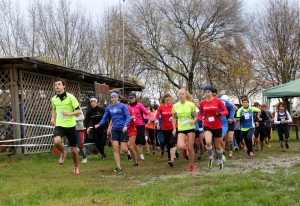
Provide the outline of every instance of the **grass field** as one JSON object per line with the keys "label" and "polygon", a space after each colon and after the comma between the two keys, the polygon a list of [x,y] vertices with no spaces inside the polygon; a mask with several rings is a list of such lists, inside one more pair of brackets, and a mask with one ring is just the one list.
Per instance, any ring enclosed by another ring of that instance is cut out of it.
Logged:
{"label": "grass field", "polygon": [[133,167],[131,162],[127,161],[126,155],[121,156],[122,171],[116,174],[112,171],[115,167],[111,148],[106,147],[108,158],[101,161],[99,155],[88,156],[88,164],[80,164],[80,176],[74,176],[71,155],[69,153],[63,166],[58,166],[58,158],[51,153],[20,156],[0,156],[0,205],[105,205],[203,205],[207,206],[212,205],[248,206],[263,205],[300,205],[300,141],[295,141],[295,134],[291,134],[290,149],[286,152],[281,152],[276,136],[271,143],[271,147],[262,152],[256,152],[253,160],[248,159],[245,152],[241,151],[234,152],[234,159],[227,160],[224,170],[220,171],[215,160],[212,170],[207,169],[206,165],[207,161],[196,161],[196,172],[185,171],[189,163],[181,156],[175,162],[174,168],[170,168],[167,164],[167,155],[163,158],[151,155],[146,156],[146,160],[137,167]]}

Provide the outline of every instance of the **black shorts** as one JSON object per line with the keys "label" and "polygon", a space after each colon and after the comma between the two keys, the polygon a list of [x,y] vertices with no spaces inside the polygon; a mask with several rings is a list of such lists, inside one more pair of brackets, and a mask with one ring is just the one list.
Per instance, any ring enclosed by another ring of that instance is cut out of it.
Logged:
{"label": "black shorts", "polygon": [[178,131],[178,134],[182,133],[186,135],[189,133],[195,133],[195,129],[192,129],[188,130]]}
{"label": "black shorts", "polygon": [[64,135],[68,140],[70,148],[71,147],[76,147],[77,141],[77,135],[75,126],[73,127],[65,128],[67,127],[56,126],[53,133],[53,138],[57,137],[55,136],[60,136],[62,138]]}
{"label": "black shorts", "polygon": [[212,129],[208,127],[204,127],[204,131],[210,131],[211,132],[213,137],[216,138],[221,138],[222,136],[222,128],[218,129]]}
{"label": "black shorts", "polygon": [[155,131],[154,129],[146,129],[145,133],[145,137],[146,135],[150,140],[152,145],[154,143]]}
{"label": "black shorts", "polygon": [[128,142],[128,133],[126,132],[121,131],[123,130],[112,130],[112,141],[124,142]]}
{"label": "black shorts", "polygon": [[199,130],[195,130],[195,138],[199,138],[200,136],[200,131]]}
{"label": "black shorts", "polygon": [[137,132],[135,144],[138,145],[144,145],[146,144],[145,135],[145,126],[143,125],[139,125],[141,126],[136,126]]}
{"label": "black shorts", "polygon": [[228,123],[228,131],[234,131],[234,122],[230,123]]}

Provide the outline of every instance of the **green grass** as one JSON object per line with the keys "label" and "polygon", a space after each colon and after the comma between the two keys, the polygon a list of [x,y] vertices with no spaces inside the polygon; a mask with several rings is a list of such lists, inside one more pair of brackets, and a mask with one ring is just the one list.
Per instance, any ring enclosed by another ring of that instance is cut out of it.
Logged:
{"label": "green grass", "polygon": [[107,160],[100,160],[99,155],[88,156],[88,164],[80,164],[80,176],[74,176],[71,155],[69,154],[63,167],[58,165],[58,158],[51,153],[43,154],[35,154],[23,156],[0,156],[0,205],[106,205],[203,205],[207,206],[214,205],[244,205],[249,206],[264,205],[300,205],[300,184],[299,161],[300,141],[295,141],[295,134],[291,131],[290,149],[286,153],[280,150],[275,131],[271,146],[263,152],[256,152],[254,160],[249,160],[243,151],[234,152],[234,158],[226,162],[224,171],[220,171],[215,160],[212,170],[206,169],[206,161],[196,160],[196,172],[185,171],[189,163],[181,157],[175,161],[175,168],[168,168],[166,155],[162,160],[159,156],[148,155],[145,162],[140,162],[140,167],[133,167],[132,162],[128,162],[125,155],[121,155],[122,172],[116,174],[112,171],[115,167],[111,148],[106,148],[108,155]]}

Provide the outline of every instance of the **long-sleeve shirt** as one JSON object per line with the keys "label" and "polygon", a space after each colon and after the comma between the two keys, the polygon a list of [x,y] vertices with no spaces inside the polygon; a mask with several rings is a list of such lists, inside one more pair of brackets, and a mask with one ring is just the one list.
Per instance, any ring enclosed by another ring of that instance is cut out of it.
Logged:
{"label": "long-sleeve shirt", "polygon": [[85,129],[83,120],[85,119],[84,115],[82,110],[80,108],[81,112],[80,115],[76,116],[76,127],[75,125],[76,129],[77,130],[84,130]]}
{"label": "long-sleeve shirt", "polygon": [[136,116],[135,117],[135,126],[138,126],[145,125],[145,120],[144,122],[143,114],[145,114],[147,119],[151,118],[150,117],[150,116],[146,109],[141,103],[137,102],[135,106],[133,106],[129,105],[128,107],[134,110]]}
{"label": "long-sleeve shirt", "polygon": [[226,116],[228,113],[228,111],[224,104],[221,100],[217,98],[213,98],[211,101],[207,101],[206,99],[201,101],[199,106],[200,114],[198,119],[201,120],[203,119],[204,127],[208,127],[212,129],[218,129],[222,128],[222,124],[220,116],[216,115],[219,113],[222,116]]}
{"label": "long-sleeve shirt", "polygon": [[172,130],[173,128],[172,121],[171,116],[172,118],[172,112],[173,104],[169,105],[170,106],[166,106],[163,104],[159,106],[156,112],[155,120],[156,122],[159,118],[159,116],[161,116],[162,122],[162,130]]}
{"label": "long-sleeve shirt", "polygon": [[234,105],[232,104],[228,101],[224,99],[220,98],[220,99],[223,103],[227,109],[229,113],[227,116],[221,116],[222,125],[228,125],[228,119],[230,119],[234,120],[234,113],[235,115]]}
{"label": "long-sleeve shirt", "polygon": [[[278,111],[276,112],[275,113],[274,120],[274,124],[277,124],[278,125],[278,129],[288,129],[288,123],[292,123],[292,119],[288,111],[286,111],[282,113]],[[286,120],[289,122],[287,123],[282,123],[282,120]]]}
{"label": "long-sleeve shirt", "polygon": [[118,102],[117,104],[113,104],[108,106],[106,109],[102,119],[98,124],[100,126],[104,125],[108,118],[110,116],[112,120],[112,130],[122,130],[126,125],[128,128],[130,121],[130,114],[128,109],[126,105],[122,103]]}
{"label": "long-sleeve shirt", "polygon": [[[105,112],[105,109],[102,107],[97,106],[93,108],[91,108],[87,111],[84,123],[85,127],[87,128],[91,126],[93,126],[99,123],[102,119]],[[104,125],[103,123],[102,129],[105,128],[107,128],[108,124],[108,121],[106,121]]]}

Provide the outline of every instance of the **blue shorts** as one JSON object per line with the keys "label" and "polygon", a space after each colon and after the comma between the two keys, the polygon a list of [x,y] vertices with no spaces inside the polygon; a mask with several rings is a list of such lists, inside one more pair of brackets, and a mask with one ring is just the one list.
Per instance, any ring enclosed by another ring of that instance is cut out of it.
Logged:
{"label": "blue shorts", "polygon": [[222,125],[222,137],[225,137],[228,131],[228,123],[226,126]]}
{"label": "blue shorts", "polygon": [[128,134],[126,131],[125,133],[121,130],[112,130],[112,141],[124,142],[128,142]]}

